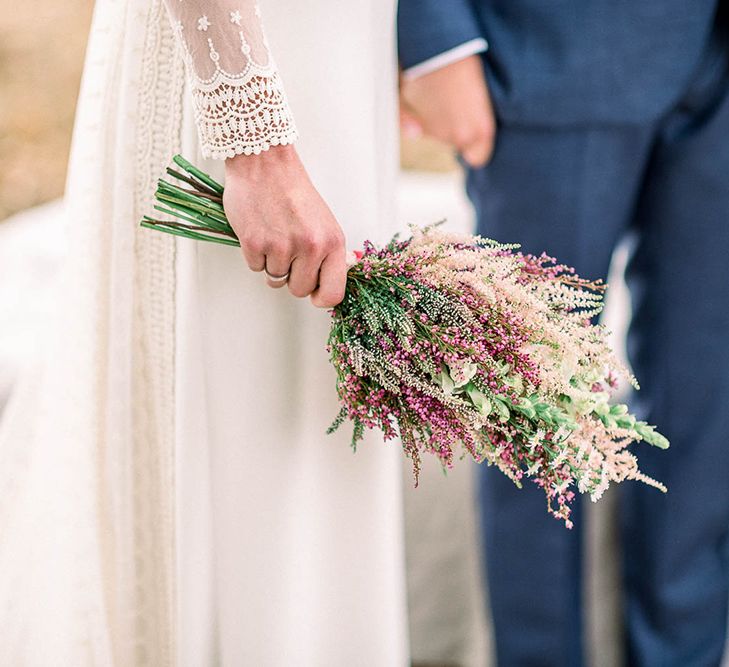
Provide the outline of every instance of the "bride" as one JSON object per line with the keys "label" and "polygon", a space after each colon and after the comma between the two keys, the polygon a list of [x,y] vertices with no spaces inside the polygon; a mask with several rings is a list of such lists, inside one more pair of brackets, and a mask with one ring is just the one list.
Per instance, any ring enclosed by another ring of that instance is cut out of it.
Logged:
{"label": "bride", "polygon": [[[65,201],[69,258],[61,287],[62,326],[48,337],[43,364],[17,387],[0,426],[0,665],[120,665],[390,666],[407,664],[404,571],[397,448],[373,438],[352,455],[345,437],[323,435],[336,410],[334,382],[324,349],[328,320],[321,308],[340,300],[346,275],[345,247],[357,248],[366,237],[379,242],[393,233],[392,195],[396,163],[394,8],[392,0],[358,3],[319,0],[255,4],[249,0],[97,0],[78,110]],[[226,182],[225,208],[242,242],[243,256],[228,248],[176,240],[137,227],[140,217],[151,210],[155,181],[176,151]]]}

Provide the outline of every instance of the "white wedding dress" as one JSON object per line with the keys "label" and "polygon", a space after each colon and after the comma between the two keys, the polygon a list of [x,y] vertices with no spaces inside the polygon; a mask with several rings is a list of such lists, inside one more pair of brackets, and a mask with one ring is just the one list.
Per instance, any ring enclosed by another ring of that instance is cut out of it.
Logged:
{"label": "white wedding dress", "polygon": [[[0,664],[17,666],[247,665],[262,666],[397,666],[407,664],[403,539],[398,446],[372,437],[352,454],[346,435],[323,435],[336,410],[334,380],[324,349],[328,315],[265,285],[234,249],[181,241],[137,227],[140,216],[150,210],[155,181],[176,150],[220,177],[221,162],[202,157],[254,152],[294,139],[312,177],[343,226],[350,246],[387,238],[394,229],[392,202],[396,167],[394,13],[392,0],[353,4],[330,0],[262,4],[262,13],[285,88],[271,63],[253,0],[169,0],[171,23],[160,0],[101,0],[97,3],[77,118],[65,205],[69,256],[59,292],[62,326],[50,327],[43,362],[16,387],[0,428]],[[185,83],[183,50],[191,77]]]}

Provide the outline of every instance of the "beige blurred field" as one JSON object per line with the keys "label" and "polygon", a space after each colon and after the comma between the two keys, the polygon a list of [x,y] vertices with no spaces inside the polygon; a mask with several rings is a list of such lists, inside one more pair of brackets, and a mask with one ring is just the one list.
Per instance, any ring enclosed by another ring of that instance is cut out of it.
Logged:
{"label": "beige blurred field", "polygon": [[16,2],[0,0],[0,220],[17,211],[58,197],[63,190],[75,106],[78,93],[84,51],[94,0],[36,0]]}
{"label": "beige blurred field", "polygon": [[[58,198],[63,191],[75,109],[82,69],[84,53],[94,0],[36,0],[14,3],[10,0],[0,0],[0,221],[17,211]],[[427,140],[403,140],[402,163],[404,168],[434,171],[450,171],[456,166],[451,153],[441,145]]]}

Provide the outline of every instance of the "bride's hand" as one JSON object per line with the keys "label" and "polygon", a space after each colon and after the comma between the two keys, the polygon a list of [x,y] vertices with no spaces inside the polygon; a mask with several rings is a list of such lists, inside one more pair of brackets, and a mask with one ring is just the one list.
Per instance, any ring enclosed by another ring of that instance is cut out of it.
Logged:
{"label": "bride's hand", "polygon": [[347,271],[344,234],[331,211],[311,182],[293,146],[276,146],[258,155],[240,156],[226,160],[224,203],[226,214],[239,239],[244,256],[251,270],[259,272],[265,270],[271,276],[288,276],[288,282],[267,280],[270,287],[282,287],[285,283],[295,297],[311,296],[312,304],[327,309],[340,303],[344,295]]}

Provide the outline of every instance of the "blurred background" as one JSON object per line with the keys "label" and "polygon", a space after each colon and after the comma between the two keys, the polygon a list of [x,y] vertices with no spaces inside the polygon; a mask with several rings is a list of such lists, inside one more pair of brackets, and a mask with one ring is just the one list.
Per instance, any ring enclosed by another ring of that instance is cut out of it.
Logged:
{"label": "blurred background", "polygon": [[[93,0],[35,0],[23,3],[13,3],[3,0],[0,4],[0,165],[0,222],[18,211],[59,198],[63,191],[75,109],[82,71],[84,53],[93,7]],[[403,147],[403,165],[410,169],[417,168],[440,172],[454,171],[456,165],[449,151],[435,142],[406,140]]]}
{"label": "blurred background", "polygon": [[74,115],[82,68],[83,57],[94,0],[34,0],[30,2],[14,2],[3,0],[0,4],[0,165],[0,221],[23,209],[55,199],[62,194]]}

